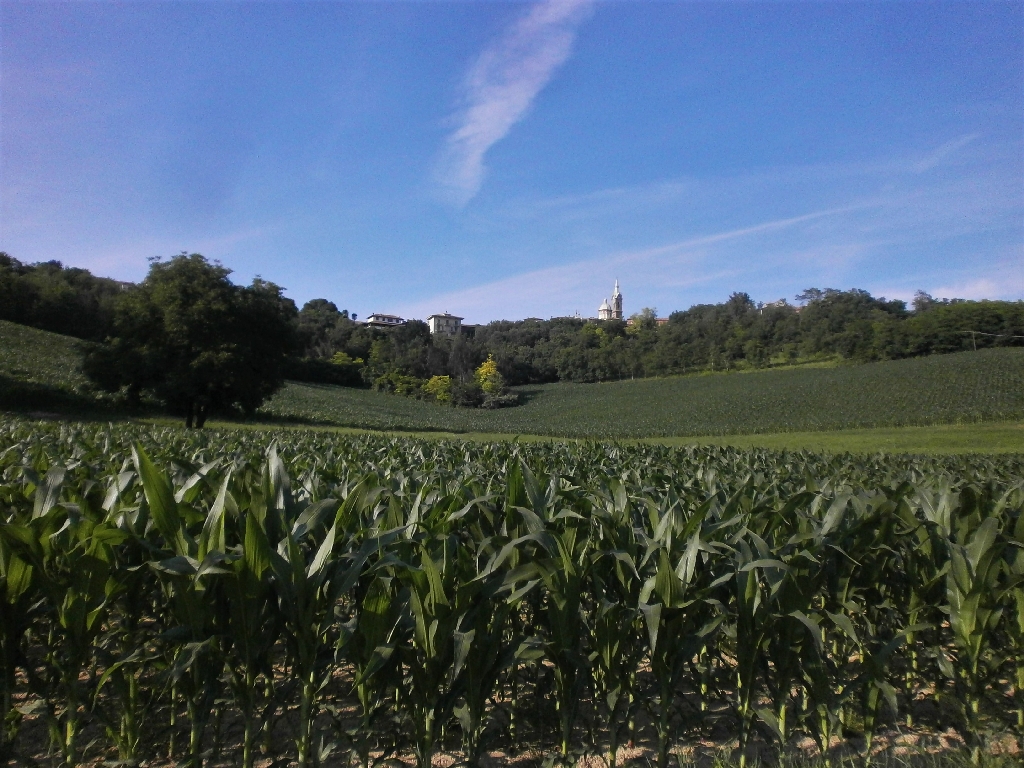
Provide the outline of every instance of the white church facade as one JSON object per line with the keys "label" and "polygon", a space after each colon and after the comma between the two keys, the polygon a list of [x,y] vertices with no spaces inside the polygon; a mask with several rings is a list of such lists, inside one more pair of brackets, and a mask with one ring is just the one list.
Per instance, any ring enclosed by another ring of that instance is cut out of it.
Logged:
{"label": "white church facade", "polygon": [[611,299],[605,299],[598,310],[598,320],[621,320],[624,318],[623,311],[623,298],[620,292],[618,280],[616,280],[613,294]]}

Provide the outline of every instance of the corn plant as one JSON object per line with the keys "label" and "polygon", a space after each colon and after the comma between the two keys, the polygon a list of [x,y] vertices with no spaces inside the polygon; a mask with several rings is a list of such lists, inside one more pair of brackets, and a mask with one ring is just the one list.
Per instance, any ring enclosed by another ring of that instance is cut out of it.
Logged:
{"label": "corn plant", "polygon": [[[904,624],[909,627],[939,627],[942,622],[940,608],[943,604],[946,569],[948,565],[948,551],[943,540],[954,516],[956,499],[951,489],[918,488],[910,502],[899,505],[899,513],[903,525],[902,536],[895,537],[908,579],[904,598],[901,602],[905,613]],[[927,675],[922,666],[922,649],[935,648],[940,644],[935,630],[919,629],[906,632],[908,661],[903,680],[903,690],[908,703],[906,710],[906,723],[909,728],[914,725],[912,703],[915,696],[915,689]]]}
{"label": "corn plant", "polygon": [[[407,592],[412,641],[405,647],[404,664],[407,671],[407,684],[400,689],[401,706],[408,713],[413,737],[414,751],[419,768],[429,768],[440,729],[452,712],[459,694],[459,678],[468,650],[466,641],[455,643],[455,633],[472,592],[479,588],[479,583],[470,581],[459,585],[458,572],[457,544],[453,537],[439,536],[421,539],[411,552],[405,567],[396,567],[395,574]],[[460,589],[467,593],[460,602],[455,592]]]}
{"label": "corn plant", "polygon": [[[848,500],[842,496],[832,501],[824,521],[819,522],[813,506],[823,499],[807,491],[793,495],[782,508],[767,505],[757,527],[768,541],[752,531],[748,535],[758,557],[769,566],[773,558],[785,567],[776,567],[766,572],[765,578],[770,587],[767,619],[770,629],[764,641],[764,656],[768,664],[762,667],[764,682],[773,708],[755,708],[758,718],[778,740],[780,748],[786,747],[794,725],[790,716],[793,686],[803,685],[806,703],[811,705],[805,722],[820,743],[823,737],[826,750],[835,715],[833,703],[822,698],[831,693],[830,680],[824,676],[826,660],[822,658],[820,619],[817,613],[817,601],[824,591],[826,564],[823,539],[832,520],[840,515]],[[810,504],[811,511],[803,509]]]}
{"label": "corn plant", "polygon": [[543,646],[546,656],[554,665],[555,699],[559,723],[559,754],[563,760],[568,759],[573,731],[582,694],[586,688],[590,671],[584,644],[586,628],[582,614],[581,600],[589,569],[591,544],[589,526],[574,518],[565,518],[560,526],[539,540],[542,546],[535,563],[544,590],[545,600],[540,616],[544,629]]}
{"label": "corn plant", "polygon": [[483,746],[483,736],[488,714],[487,705],[498,686],[501,675],[523,659],[529,648],[522,646],[512,628],[514,619],[525,596],[539,583],[538,579],[528,580],[521,569],[505,567],[515,562],[509,555],[515,549],[503,547],[497,552],[492,551],[491,541],[486,540],[473,556],[471,568],[467,568],[467,576],[476,571],[470,582],[475,588],[457,593],[459,621],[453,636],[456,646],[454,675],[460,678],[462,703],[453,710],[461,727],[464,752],[469,766],[478,766]]}
{"label": "corn plant", "polygon": [[909,485],[903,484],[889,492],[869,497],[852,495],[849,502],[856,513],[845,515],[833,539],[836,553],[842,555],[832,559],[829,571],[831,613],[826,611],[829,620],[838,633],[833,632],[834,657],[858,660],[844,665],[842,685],[858,698],[863,727],[865,757],[870,758],[874,737],[881,719],[884,703],[895,718],[899,707],[893,672],[894,660],[913,634],[930,629],[927,625],[902,625],[903,613],[896,608],[906,591],[906,574],[893,557],[893,549],[888,542],[900,539],[903,521],[900,514]]}
{"label": "corn plant", "polygon": [[1007,655],[1010,665],[1015,695],[1015,726],[1022,745],[1024,747],[1024,513],[1020,509],[1023,505],[1019,499],[1021,491],[1017,489],[1014,494],[1018,497],[1016,520],[1013,526],[1010,543],[1014,549],[1007,551],[1007,585],[1003,598],[1009,648]]}
{"label": "corn plant", "polygon": [[224,631],[225,606],[219,578],[226,573],[227,555],[216,546],[223,545],[222,531],[223,499],[206,518],[198,541],[188,531],[168,476],[155,465],[140,445],[133,449],[134,463],[143,488],[150,515],[162,540],[162,548],[150,564],[159,576],[165,602],[165,610],[171,624],[164,636],[170,658],[169,672],[174,688],[184,696],[189,725],[188,765],[192,768],[203,768],[203,740],[216,694],[222,658],[220,641]]}
{"label": "corn plant", "polygon": [[614,768],[622,731],[631,721],[635,697],[636,675],[644,650],[641,638],[642,616],[639,605],[639,594],[643,583],[637,568],[640,558],[640,546],[632,526],[630,503],[625,487],[619,481],[611,481],[608,494],[595,495],[592,511],[598,547],[592,560],[590,579],[592,593],[587,612],[589,656],[588,661],[592,670],[592,683],[596,702],[607,732],[607,764]]}
{"label": "corn plant", "polygon": [[352,665],[354,678],[353,687],[358,703],[359,717],[356,726],[343,732],[363,768],[371,768],[371,752],[379,749],[384,759],[389,759],[398,747],[397,740],[388,731],[386,721],[392,720],[389,705],[395,701],[394,691],[402,684],[402,672],[396,648],[404,639],[399,625],[407,610],[396,580],[385,572],[377,572],[357,592],[358,614],[341,628],[345,636],[344,651],[346,660]]}
{"label": "corn plant", "polygon": [[972,763],[981,764],[982,704],[996,669],[991,656],[993,636],[1001,617],[1001,609],[997,597],[1002,567],[1001,521],[995,517],[986,517],[982,520],[978,514],[961,517],[947,544],[950,558],[945,583],[954,652],[940,659],[947,674],[953,681],[965,733],[971,746]]}
{"label": "corn plant", "polygon": [[87,688],[81,678],[92,662],[97,639],[102,629],[111,596],[117,588],[116,581],[111,578],[114,548],[124,540],[125,534],[105,522],[95,494],[70,494],[73,500],[59,502],[66,471],[59,464],[48,471],[43,487],[44,493],[37,495],[31,518],[22,532],[20,553],[33,567],[38,576],[39,589],[50,606],[44,632],[37,635],[42,657],[30,660],[26,668],[31,685],[44,704],[52,745],[59,750],[64,765],[75,765],[79,757],[79,739],[83,715],[89,699]]}
{"label": "corn plant", "polygon": [[145,529],[149,518],[135,501],[135,472],[124,471],[115,476],[103,505],[107,512],[107,519],[127,536],[118,552],[117,575],[120,586],[111,609],[112,620],[96,649],[97,664],[104,670],[97,684],[93,698],[93,712],[103,723],[105,730],[117,749],[119,760],[129,764],[139,758],[144,724],[152,715],[159,691],[147,685],[144,676],[151,671],[155,661],[150,649],[154,638],[144,619],[155,612],[155,578],[152,569],[146,567],[150,554],[145,541]]}
{"label": "corn plant", "polygon": [[[694,657],[704,658],[724,618],[711,586],[713,579],[705,557],[716,552],[712,539],[718,527],[713,524],[703,525],[711,504],[705,504],[686,519],[679,509],[679,499],[673,499],[665,510],[649,504],[655,535],[648,540],[642,563],[650,565],[645,571],[651,571],[638,597],[638,607],[644,618],[647,642],[646,650],[657,684],[657,694],[652,703],[652,712],[658,739],[657,768],[667,768],[674,730],[672,722],[677,687]],[[674,554],[678,554],[678,564],[673,566]],[[702,698],[707,690],[699,688]]]}
{"label": "corn plant", "polygon": [[37,619],[34,611],[33,566],[17,554],[14,548],[27,544],[23,537],[30,532],[24,527],[4,522],[0,524],[0,621],[0,674],[2,678],[0,684],[0,763],[4,763],[13,758],[15,742],[22,714],[14,706],[17,670],[26,666],[25,649],[26,634]]}
{"label": "corn plant", "polygon": [[292,674],[300,686],[299,720],[296,744],[299,765],[303,768],[314,763],[312,735],[312,725],[318,714],[317,703],[323,688],[333,671],[335,660],[333,635],[336,629],[333,619],[334,589],[338,584],[331,581],[335,573],[332,556],[337,539],[337,526],[332,524],[320,539],[313,538],[313,546],[306,550],[288,530],[272,560],[279,605],[284,621],[284,630]]}
{"label": "corn plant", "polygon": [[[281,631],[281,613],[277,606],[269,576],[271,572],[271,549],[265,532],[255,514],[250,513],[244,516],[244,536],[241,555],[226,564],[225,589],[229,607],[228,634],[225,656],[231,691],[243,721],[242,768],[251,768],[254,763],[259,713],[265,706],[269,684],[273,678],[273,652]],[[222,537],[223,511],[228,482],[227,477],[210,517],[220,512],[217,535]]]}

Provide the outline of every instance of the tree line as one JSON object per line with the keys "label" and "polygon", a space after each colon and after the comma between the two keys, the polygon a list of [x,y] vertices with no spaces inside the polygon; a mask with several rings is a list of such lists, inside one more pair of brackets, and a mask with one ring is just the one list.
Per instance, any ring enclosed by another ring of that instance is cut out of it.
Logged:
{"label": "tree line", "polygon": [[700,372],[760,368],[829,359],[862,362],[1024,344],[1024,302],[938,299],[919,291],[911,305],[858,290],[808,289],[795,297],[796,302],[756,303],[747,293],[734,293],[724,303],[696,305],[660,320],[655,310],[646,307],[626,321],[561,318],[500,321],[468,328],[455,337],[433,336],[425,322],[414,320],[386,330],[366,325],[327,299],[313,299],[299,309],[281,287],[257,277],[248,287],[232,284],[229,269],[198,254],[183,253],[167,261],[153,258],[147,278],[138,285],[113,281],[55,261],[26,265],[0,252],[0,318],[92,341],[83,369],[100,389],[120,393],[129,405],[151,400],[200,427],[212,412],[251,415],[286,379],[361,387],[461,406],[502,407],[519,401],[508,386],[564,381],[594,382]]}
{"label": "tree line", "polygon": [[865,290],[808,289],[795,298],[800,303],[757,304],[747,293],[735,293],[724,303],[696,305],[660,321],[655,310],[645,308],[627,321],[562,318],[497,321],[470,329],[454,339],[432,338],[425,323],[415,320],[393,329],[374,329],[355,322],[325,299],[308,302],[298,314],[307,360],[342,361],[352,382],[357,374],[367,387],[397,374],[422,379],[444,374],[464,381],[487,357],[493,357],[506,384],[517,385],[563,381],[594,382],[711,371],[759,368],[836,358],[861,362],[1024,344],[1024,302],[936,299],[920,291],[910,307],[903,301],[875,297]]}
{"label": "tree line", "polygon": [[113,326],[114,308],[120,295],[132,285],[110,279],[95,276],[85,269],[66,267],[58,260],[26,265],[6,253],[0,251],[0,319],[89,340],[100,341],[110,333]]}

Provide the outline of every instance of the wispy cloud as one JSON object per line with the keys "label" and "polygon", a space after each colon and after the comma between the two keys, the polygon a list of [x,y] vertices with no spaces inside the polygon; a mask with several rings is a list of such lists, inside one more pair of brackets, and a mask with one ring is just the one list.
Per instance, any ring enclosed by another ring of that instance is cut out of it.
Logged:
{"label": "wispy cloud", "polygon": [[[725,257],[729,248],[749,248],[762,237],[828,218],[841,216],[857,208],[851,207],[822,210],[686,239],[655,247],[620,251],[569,264],[535,270],[458,291],[447,292],[400,308],[407,317],[421,317],[442,310],[464,314],[471,323],[503,316],[511,319],[528,316],[546,317],[553,314],[569,314],[578,310],[585,316],[594,315],[601,297],[610,293],[612,278],[628,276],[631,287],[654,284],[674,290],[689,288],[742,274],[738,260]],[[632,311],[639,308],[634,294]]]}
{"label": "wispy cloud", "polygon": [[913,166],[916,173],[922,173],[932,169],[938,165],[948,156],[956,152],[976,140],[980,135],[976,133],[972,133],[947,142],[931,152]]}
{"label": "wispy cloud", "polygon": [[[719,301],[735,290],[748,291],[757,301],[791,297],[808,286],[867,289],[878,295],[910,300],[918,287],[938,296],[1015,299],[1024,296],[1024,252],[1003,253],[1006,243],[1020,243],[1022,196],[1019,145],[970,135],[916,153],[864,162],[770,168],[734,175],[686,178],[593,191],[583,195],[511,202],[499,210],[492,222],[497,233],[538,232],[544,235],[518,245],[496,248],[490,259],[501,264],[504,277],[451,287],[400,308],[413,318],[446,308],[473,321],[571,314],[575,309],[590,316],[619,277],[629,313],[646,304],[666,312],[703,301]],[[931,173],[918,172],[924,157],[931,164]]]}
{"label": "wispy cloud", "polygon": [[683,241],[656,248],[648,252],[652,255],[659,253],[665,253],[699,246],[710,245],[751,235],[788,228],[794,225],[827,217],[871,207],[873,204],[858,204],[832,209],[823,210],[767,222],[714,234],[701,236]]}
{"label": "wispy cloud", "polygon": [[489,148],[506,136],[512,127],[525,116],[535,98],[570,55],[577,27],[589,12],[593,0],[544,0],[535,5],[481,54],[469,71],[465,83],[465,107],[458,116],[458,126],[448,138],[438,174],[439,180],[457,203],[465,204],[479,191],[484,175],[484,157]]}

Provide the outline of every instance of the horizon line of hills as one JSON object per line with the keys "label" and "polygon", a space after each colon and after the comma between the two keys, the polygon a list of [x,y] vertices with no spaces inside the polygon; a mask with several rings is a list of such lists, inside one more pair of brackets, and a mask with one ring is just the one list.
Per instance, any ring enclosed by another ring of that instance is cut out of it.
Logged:
{"label": "horizon line of hills", "polygon": [[[456,338],[432,337],[425,321],[413,320],[392,328],[376,328],[357,321],[327,299],[313,299],[299,309],[287,298],[296,328],[296,341],[286,379],[390,389],[404,378],[417,381],[445,375],[465,381],[491,355],[508,385],[562,381],[593,382],[714,370],[767,367],[827,358],[863,361],[899,358],[1001,346],[1024,346],[1024,301],[937,299],[919,291],[909,309],[904,301],[878,298],[863,290],[809,289],[796,297],[802,306],[779,302],[758,305],[745,293],[734,293],[723,303],[695,305],[660,319],[647,309],[633,315],[632,322],[568,317],[494,322],[470,327]],[[94,276],[86,269],[65,267],[56,261],[27,265],[0,251],[0,319],[101,343],[111,335],[120,298],[132,292],[134,284]]]}

